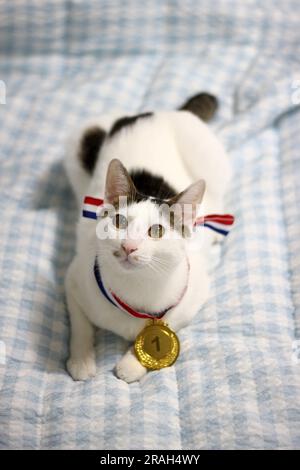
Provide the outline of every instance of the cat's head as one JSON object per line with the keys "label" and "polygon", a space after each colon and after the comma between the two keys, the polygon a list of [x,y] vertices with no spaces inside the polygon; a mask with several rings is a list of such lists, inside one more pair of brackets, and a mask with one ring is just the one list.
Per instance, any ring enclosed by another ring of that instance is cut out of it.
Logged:
{"label": "cat's head", "polygon": [[202,179],[194,183],[182,192],[167,199],[152,196],[150,197],[142,193],[141,189],[137,190],[132,178],[119,160],[115,159],[110,162],[107,173],[104,205],[99,216],[99,223],[97,228],[98,242],[97,250],[102,264],[109,266],[111,270],[125,273],[129,275],[136,272],[153,274],[167,273],[180,263],[185,256],[187,239],[190,236],[197,211],[197,207],[201,203],[205,189],[205,183]]}

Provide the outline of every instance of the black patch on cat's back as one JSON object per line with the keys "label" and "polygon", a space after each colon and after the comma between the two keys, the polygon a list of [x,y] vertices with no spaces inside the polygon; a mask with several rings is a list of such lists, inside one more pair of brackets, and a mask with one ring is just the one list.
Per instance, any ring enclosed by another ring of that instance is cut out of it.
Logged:
{"label": "black patch on cat's back", "polygon": [[86,173],[92,174],[95,167],[100,149],[106,136],[106,132],[101,128],[97,126],[87,128],[82,136],[81,141],[79,146],[79,150],[78,157],[82,167],[88,172]]}
{"label": "black patch on cat's back", "polygon": [[115,122],[110,130],[109,135],[111,137],[115,135],[117,133],[122,129],[127,126],[133,125],[138,120],[144,118],[150,117],[154,114],[151,112],[146,112],[144,113],[132,116],[127,116],[120,118],[116,121]]}
{"label": "black patch on cat's back", "polygon": [[143,200],[150,198],[154,198],[154,202],[160,203],[165,202],[169,199],[174,197],[177,193],[175,189],[159,175],[155,175],[150,172],[146,170],[133,170],[129,173],[136,189],[136,193],[134,197],[134,202],[139,202]]}

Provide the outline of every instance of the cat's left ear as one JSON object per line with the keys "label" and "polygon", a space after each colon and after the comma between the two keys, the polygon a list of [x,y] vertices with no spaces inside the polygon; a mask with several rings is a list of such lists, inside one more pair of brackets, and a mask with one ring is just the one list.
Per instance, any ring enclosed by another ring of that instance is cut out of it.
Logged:
{"label": "cat's left ear", "polygon": [[177,220],[183,225],[193,225],[194,222],[197,216],[197,211],[198,207],[201,203],[204,195],[206,185],[204,180],[202,179],[192,184],[186,189],[170,200],[173,213]]}
{"label": "cat's left ear", "polygon": [[106,178],[105,195],[105,201],[110,204],[114,204],[118,202],[120,197],[127,197],[132,199],[136,191],[135,187],[131,178],[125,167],[123,165],[118,159],[112,159],[108,167]]}

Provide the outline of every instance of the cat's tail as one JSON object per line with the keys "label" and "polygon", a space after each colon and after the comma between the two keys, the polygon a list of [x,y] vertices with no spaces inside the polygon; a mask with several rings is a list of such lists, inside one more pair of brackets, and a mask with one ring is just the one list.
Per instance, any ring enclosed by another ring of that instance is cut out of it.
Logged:
{"label": "cat's tail", "polygon": [[218,108],[218,101],[216,97],[206,92],[202,92],[193,96],[186,101],[178,110],[189,111],[201,119],[205,122],[209,122],[214,116]]}
{"label": "cat's tail", "polygon": [[215,200],[222,200],[231,177],[231,167],[229,159],[222,144],[205,121],[209,121],[215,113],[217,109],[217,99],[213,96],[206,93],[201,93],[187,100],[185,104],[177,112],[169,113],[169,122],[172,126],[179,151],[186,167],[192,178],[197,179],[205,179],[207,188],[206,192]]}

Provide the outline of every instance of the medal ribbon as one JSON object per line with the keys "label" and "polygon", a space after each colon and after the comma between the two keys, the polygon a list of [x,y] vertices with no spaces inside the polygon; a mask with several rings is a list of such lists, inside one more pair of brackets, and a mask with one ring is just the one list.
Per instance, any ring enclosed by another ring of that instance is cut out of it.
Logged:
{"label": "medal ribbon", "polygon": [[[181,295],[179,299],[176,303],[172,305],[160,312],[156,313],[152,313],[140,312],[136,310],[123,301],[115,294],[111,290],[107,290],[102,280],[101,274],[98,262],[96,257],[94,265],[94,273],[96,281],[100,290],[106,299],[110,302],[116,307],[125,312],[137,318],[148,319],[160,319],[170,310],[179,304],[187,289],[188,282],[187,282]],[[189,271],[189,264],[188,266],[188,273]]]}

